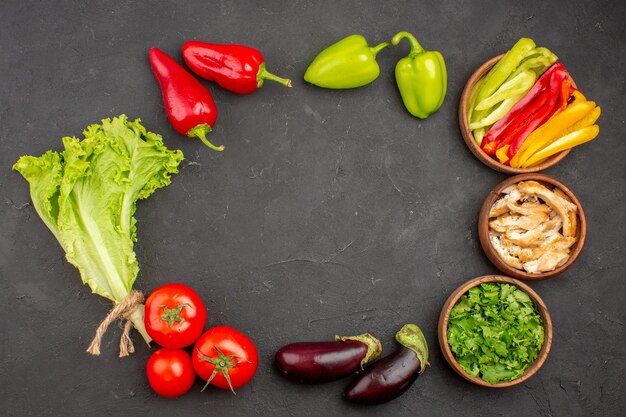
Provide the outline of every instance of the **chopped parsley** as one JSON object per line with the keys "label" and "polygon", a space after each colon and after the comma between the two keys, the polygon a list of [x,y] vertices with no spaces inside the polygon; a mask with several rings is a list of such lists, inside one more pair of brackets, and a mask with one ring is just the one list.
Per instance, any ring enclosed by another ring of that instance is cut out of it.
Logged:
{"label": "chopped parsley", "polygon": [[510,381],[522,376],[525,370],[536,359],[544,341],[544,329],[542,320],[531,298],[516,286],[503,283],[484,283],[471,289],[455,304],[450,313],[447,335],[450,348],[460,366],[469,374],[493,384],[503,381]]}

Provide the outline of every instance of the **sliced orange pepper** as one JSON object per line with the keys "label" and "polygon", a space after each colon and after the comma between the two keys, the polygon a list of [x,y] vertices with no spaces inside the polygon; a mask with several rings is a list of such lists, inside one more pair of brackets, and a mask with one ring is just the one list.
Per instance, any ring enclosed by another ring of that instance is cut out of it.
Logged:
{"label": "sliced orange pepper", "polygon": [[572,96],[573,95],[575,100],[582,101],[586,101],[586,97],[580,92],[581,91],[576,89],[572,92]]}
{"label": "sliced orange pepper", "polygon": [[545,123],[532,132],[524,141],[516,154],[511,160],[510,165],[513,167],[520,167],[535,153],[564,135],[566,130],[584,118],[592,112],[595,106],[595,102],[575,100],[564,109],[556,114]]}
{"label": "sliced orange pepper", "polygon": [[511,145],[504,145],[496,151],[496,155],[500,162],[500,163],[505,164],[509,161],[509,156],[508,158],[507,152],[510,146]]}

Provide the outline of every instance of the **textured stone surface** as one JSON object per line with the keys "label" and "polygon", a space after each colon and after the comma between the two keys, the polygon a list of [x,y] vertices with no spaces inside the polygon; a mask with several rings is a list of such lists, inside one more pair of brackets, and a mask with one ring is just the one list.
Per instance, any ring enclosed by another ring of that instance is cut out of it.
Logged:
{"label": "textured stone surface", "polygon": [[[626,173],[624,130],[625,5],[619,1],[526,2],[302,2],[296,1],[40,2],[5,0],[0,17],[0,231],[0,334],[0,416],[191,416],[195,415],[268,416],[428,415],[436,416],[618,416],[626,409],[622,386],[626,368],[624,196]],[[556,52],[586,95],[602,105],[601,135],[596,142],[577,149],[549,173],[569,185],[582,201],[589,220],[588,243],[576,264],[559,277],[532,285],[547,303],[554,321],[554,344],[542,371],[520,387],[497,391],[476,387],[459,378],[445,362],[437,345],[436,326],[441,305],[452,290],[471,277],[497,272],[481,251],[476,230],[478,209],[489,190],[506,177],[483,166],[467,149],[457,129],[456,110],[461,90],[470,73],[485,60],[506,50],[523,35]],[[138,350],[130,359],[117,359],[118,327],[107,334],[100,359],[85,354],[91,335],[110,307],[105,300],[91,295],[31,206],[26,182],[9,168],[19,156],[60,148],[62,135],[78,135],[86,125],[121,113],[140,118],[149,129],[163,134],[169,147],[182,149],[187,157],[171,186],[138,205],[139,240],[136,249],[141,271],[135,287],[147,291],[172,280],[191,284],[206,299],[210,325],[229,324],[248,334],[259,346],[261,362],[256,378],[236,396],[212,388],[200,394],[200,383],[179,400],[160,399],[149,388],[143,370],[151,350],[138,342]],[[386,352],[394,350],[393,334],[405,322],[415,322],[424,329],[431,351],[431,368],[399,400],[374,408],[355,407],[340,399],[346,380],[321,386],[303,386],[285,381],[272,368],[272,355],[281,346],[291,341],[331,339],[335,333],[373,332],[383,340]],[[169,127],[147,57],[148,48],[156,45],[180,60],[180,45],[189,38],[254,45],[264,52],[270,70],[293,79],[292,90],[268,83],[256,94],[239,97],[208,83],[221,112],[211,140],[227,145],[223,155],[208,151],[199,141],[184,139]],[[379,53],[382,74],[374,84],[350,91],[330,91],[307,85],[300,79],[311,59],[324,47],[352,33],[363,33],[372,44],[387,40],[399,30],[413,31],[425,47],[443,51],[449,70],[449,91],[441,111],[422,122],[405,113],[393,78],[394,63],[408,51],[406,45]]]}

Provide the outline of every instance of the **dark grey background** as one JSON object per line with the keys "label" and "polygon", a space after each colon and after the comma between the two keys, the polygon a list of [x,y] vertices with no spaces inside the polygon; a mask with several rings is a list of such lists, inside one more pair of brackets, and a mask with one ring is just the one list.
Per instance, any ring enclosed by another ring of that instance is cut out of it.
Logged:
{"label": "dark grey background", "polygon": [[[0,334],[0,416],[333,416],[356,415],[405,416],[616,416],[625,414],[624,378],[626,369],[624,195],[626,172],[624,130],[625,6],[620,1],[520,2],[421,1],[411,2],[189,1],[63,2],[4,1],[0,17],[0,216]],[[554,344],[542,370],[525,384],[505,390],[481,389],[459,378],[445,362],[438,347],[436,327],[441,305],[452,290],[472,277],[497,272],[481,251],[476,230],[478,209],[490,189],[506,177],[482,165],[467,149],[458,131],[456,112],[461,89],[471,72],[485,60],[508,49],[523,35],[556,52],[586,95],[602,106],[600,138],[576,150],[548,173],[569,185],[584,204],[589,224],[587,246],[574,266],[557,278],[531,285],[547,303],[554,321]],[[258,345],[261,361],[256,378],[236,396],[213,388],[200,394],[200,380],[188,395],[175,400],[160,399],[149,388],[143,369],[151,351],[134,336],[138,350],[131,358],[117,359],[118,327],[107,333],[100,359],[84,353],[95,328],[111,306],[103,299],[92,295],[31,206],[26,182],[10,168],[20,155],[61,149],[61,136],[78,134],[89,124],[123,113],[141,118],[148,129],[164,134],[167,146],[182,149],[186,158],[171,185],[138,205],[139,243],[135,246],[141,269],[135,288],[148,292],[167,281],[187,282],[203,296],[209,312],[208,326],[228,324],[248,334]],[[272,355],[281,345],[298,340],[327,340],[337,333],[352,334],[370,330],[382,339],[387,352],[394,351],[393,333],[407,321],[423,327],[431,349],[430,368],[402,398],[380,407],[360,408],[342,401],[340,393],[348,381],[306,387],[283,380],[272,368]],[[210,151],[197,140],[184,139],[169,126],[147,58],[147,49],[156,45],[180,60],[181,43],[192,38],[217,42],[251,44],[263,51],[270,70],[293,79],[292,90],[268,83],[256,95],[236,96],[207,83],[221,111],[211,141],[227,144],[223,155]],[[441,50],[449,72],[448,97],[439,112],[423,122],[404,111],[393,77],[394,63],[409,50],[406,45],[379,53],[382,74],[374,84],[349,91],[324,90],[305,84],[301,77],[312,58],[326,46],[352,33],[362,33],[374,45],[401,30],[413,31],[426,48]]]}

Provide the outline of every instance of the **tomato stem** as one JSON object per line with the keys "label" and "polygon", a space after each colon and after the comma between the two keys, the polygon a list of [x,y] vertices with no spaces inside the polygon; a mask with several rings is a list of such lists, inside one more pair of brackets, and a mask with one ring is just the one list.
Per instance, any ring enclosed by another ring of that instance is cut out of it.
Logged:
{"label": "tomato stem", "polygon": [[167,322],[170,328],[172,328],[175,322],[181,323],[181,324],[185,322],[185,319],[179,315],[181,311],[184,307],[189,307],[189,303],[182,303],[173,308],[169,309],[166,305],[162,305],[163,310],[164,314],[161,317],[161,319]]}
{"label": "tomato stem", "polygon": [[228,370],[237,366],[240,362],[232,362],[234,358],[241,359],[241,358],[235,355],[231,355],[227,356],[222,353],[215,345],[214,348],[217,353],[217,358],[211,358],[202,354],[198,349],[198,356],[200,359],[210,363],[214,365],[215,367],[212,373],[201,390],[202,393],[211,382],[217,374],[219,372],[221,372],[228,384],[232,393],[236,395],[236,394],[232,385],[230,377]]}

